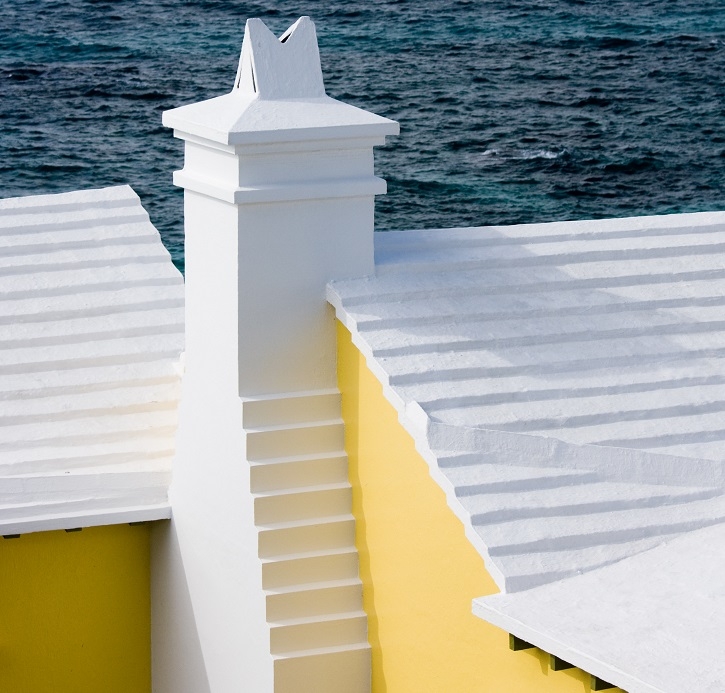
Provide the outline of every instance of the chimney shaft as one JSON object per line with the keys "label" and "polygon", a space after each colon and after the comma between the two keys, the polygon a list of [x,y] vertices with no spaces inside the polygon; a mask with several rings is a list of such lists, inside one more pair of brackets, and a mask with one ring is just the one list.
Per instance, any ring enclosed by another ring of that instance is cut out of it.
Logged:
{"label": "chimney shaft", "polygon": [[385,192],[385,182],[374,176],[372,148],[399,130],[397,124],[325,96],[314,26],[308,18],[302,18],[278,41],[259,20],[248,20],[238,73],[232,91],[222,97],[165,112],[164,121],[185,143],[185,166],[173,179],[185,189],[187,313],[187,377],[214,388],[247,396],[333,387],[335,382],[333,317],[325,302],[324,287],[329,280],[368,275],[374,271],[373,244],[374,196]]}
{"label": "chimney shaft", "polygon": [[[399,130],[397,124],[325,96],[314,27],[309,18],[302,18],[278,41],[258,19],[248,21],[239,68],[231,93],[164,113],[163,122],[185,141],[185,165],[173,178],[184,190],[186,249],[186,361],[170,499],[172,523],[155,531],[152,553],[152,626],[154,690],[160,693],[297,690],[279,687],[291,663],[272,657],[256,512],[259,498],[253,493],[249,447],[266,432],[243,427],[245,413],[265,399],[286,400],[285,394],[324,390],[335,386],[335,338],[333,314],[325,299],[326,282],[373,273],[373,196],[385,192],[385,182],[374,176],[372,148]],[[364,686],[370,674],[364,666],[350,675]],[[366,653],[361,650],[350,661],[363,662]],[[343,690],[332,681],[324,690]]]}

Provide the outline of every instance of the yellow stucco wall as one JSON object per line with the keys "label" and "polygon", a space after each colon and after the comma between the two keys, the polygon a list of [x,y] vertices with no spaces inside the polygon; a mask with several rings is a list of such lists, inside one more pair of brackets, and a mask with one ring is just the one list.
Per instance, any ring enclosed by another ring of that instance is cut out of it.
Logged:
{"label": "yellow stucco wall", "polygon": [[582,693],[590,691],[590,677],[580,670],[550,671],[547,656],[536,649],[514,652],[508,650],[508,635],[471,614],[471,599],[498,591],[481,558],[464,535],[463,526],[448,507],[444,493],[430,476],[427,465],[414,448],[413,440],[399,424],[396,411],[384,397],[380,383],[368,369],[364,358],[352,343],[349,332],[338,323],[338,373],[350,474],[365,609],[368,615],[372,662],[373,693]]}
{"label": "yellow stucco wall", "polygon": [[79,532],[54,531],[26,534],[14,539],[0,539],[0,693],[148,693],[151,689],[150,650],[150,577],[149,526],[118,525],[83,529]]}

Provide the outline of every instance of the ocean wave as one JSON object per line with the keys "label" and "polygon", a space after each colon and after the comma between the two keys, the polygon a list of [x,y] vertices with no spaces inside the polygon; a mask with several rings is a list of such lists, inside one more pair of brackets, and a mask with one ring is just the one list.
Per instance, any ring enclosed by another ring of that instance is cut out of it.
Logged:
{"label": "ocean wave", "polygon": [[566,154],[566,150],[534,149],[507,149],[491,148],[482,152],[482,156],[489,159],[506,160],[534,160],[538,159],[551,160],[559,159]]}
{"label": "ocean wave", "polygon": [[[503,3],[426,0],[412,2],[339,0],[312,3],[328,95],[401,122],[401,134],[376,151],[376,171],[389,181],[389,194],[376,202],[376,224],[382,228],[413,228],[515,223],[715,209],[725,201],[724,149],[725,19],[721,0],[671,0],[660,13],[661,0],[591,2],[584,0],[507,0]],[[5,0],[0,11],[0,123],[0,196],[100,187],[126,181],[135,186],[177,262],[182,258],[183,194],[171,184],[170,172],[181,165],[182,146],[160,123],[160,110],[226,93],[234,77],[246,16],[260,16],[278,35],[298,17],[297,0],[95,0]]]}

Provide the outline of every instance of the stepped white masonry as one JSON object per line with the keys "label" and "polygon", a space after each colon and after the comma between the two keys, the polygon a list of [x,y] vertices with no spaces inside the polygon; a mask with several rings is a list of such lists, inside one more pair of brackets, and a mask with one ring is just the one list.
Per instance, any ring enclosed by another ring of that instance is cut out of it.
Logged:
{"label": "stepped white masonry", "polygon": [[[685,588],[712,592],[706,547],[690,582],[677,573],[679,546],[690,559],[702,537],[720,536],[725,525],[724,382],[723,378],[725,213],[704,213],[628,219],[376,234],[376,276],[330,283],[327,294],[400,416],[494,579],[507,595],[477,598],[474,613],[555,655],[633,693],[697,690],[725,680],[725,668],[710,663],[703,673],[698,633],[686,632],[637,649],[651,623],[674,630],[687,621]],[[653,619],[657,603],[647,591],[653,583],[668,619]],[[604,628],[605,614],[620,616]],[[671,676],[672,661],[678,661],[679,676]],[[646,568],[658,571],[656,584]]]}
{"label": "stepped white masonry", "polygon": [[325,96],[314,25],[304,16],[278,39],[258,20],[247,21],[238,72],[231,93],[164,113],[164,121],[185,144],[185,164],[173,180],[185,189],[186,355],[177,454],[170,496],[173,508],[172,526],[166,534],[159,533],[154,570],[154,680],[157,693],[265,691],[364,691],[369,689],[369,651],[359,581],[336,382],[334,316],[324,296],[328,280],[367,276],[374,270],[373,227],[374,195],[385,192],[385,182],[374,175],[372,148],[399,130],[397,124]]}
{"label": "stepped white masonry", "polygon": [[0,200],[0,395],[0,534],[9,535],[23,532],[165,518],[170,514],[166,491],[170,480],[180,383],[178,363],[183,346],[183,283],[137,195],[127,186],[113,188]]}

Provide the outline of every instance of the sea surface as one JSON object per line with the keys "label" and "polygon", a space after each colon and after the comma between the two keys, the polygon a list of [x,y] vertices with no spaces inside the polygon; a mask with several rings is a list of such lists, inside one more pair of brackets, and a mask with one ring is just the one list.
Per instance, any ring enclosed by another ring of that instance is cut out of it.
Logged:
{"label": "sea surface", "polygon": [[163,110],[221,94],[232,87],[246,17],[261,17],[278,35],[302,13],[316,21],[327,92],[332,96],[401,122],[401,135],[376,152],[376,172],[388,180],[389,194],[377,200],[378,229],[465,226],[725,209],[725,4],[724,0],[329,0],[244,2],[235,0],[0,0],[0,197],[62,191],[128,183],[136,189],[179,267],[183,267],[182,197],[171,181],[171,172],[182,166],[182,143],[160,124]]}

